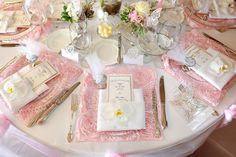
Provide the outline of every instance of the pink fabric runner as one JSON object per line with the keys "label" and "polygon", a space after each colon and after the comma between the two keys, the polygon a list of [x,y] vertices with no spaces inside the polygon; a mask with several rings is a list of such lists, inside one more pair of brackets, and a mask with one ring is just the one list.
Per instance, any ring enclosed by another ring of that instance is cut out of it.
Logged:
{"label": "pink fabric runner", "polygon": [[[39,60],[43,61],[47,61],[52,65],[58,70],[60,74],[55,78],[48,82],[47,85],[49,86],[49,90],[48,90],[42,94],[36,99],[25,106],[21,109],[19,111],[17,115],[25,124],[25,125],[29,125],[32,119],[33,119],[42,111],[46,109],[46,104],[58,94],[63,90],[71,86],[77,81],[79,77],[82,73],[82,69],[79,68],[75,63],[60,56],[55,53],[49,52],[45,52],[45,51],[40,54],[39,59]],[[26,58],[22,57],[15,63],[9,67],[3,72],[1,74],[1,79],[3,79],[13,74],[19,70],[21,68],[28,64]],[[5,103],[1,97],[0,100],[0,104],[5,104]]]}
{"label": "pink fabric runner", "polygon": [[[77,122],[77,130],[76,128],[77,141],[127,141],[150,140],[156,140],[160,139],[155,132],[155,121],[152,108],[152,92],[154,88],[158,85],[156,82],[157,77],[155,69],[150,68],[142,66],[130,65],[124,65],[120,66],[114,66],[106,68],[105,73],[108,74],[132,74],[133,78],[133,88],[139,88],[143,89],[145,103],[146,125],[146,129],[141,130],[123,131],[110,131],[98,132],[96,131],[97,119],[98,92],[96,85],[93,80],[91,74],[85,73],[84,80],[83,89],[81,93],[81,102],[82,106],[81,106]],[[159,103],[158,105],[159,109],[160,107]]]}
{"label": "pink fabric runner", "polygon": [[[218,105],[222,100],[229,89],[235,84],[236,80],[236,76],[234,76],[228,84],[220,91],[217,89],[194,72],[192,70],[188,72],[184,72],[182,69],[182,65],[179,63],[175,61],[170,59],[166,56],[163,56],[165,70],[175,77],[179,82],[183,84],[191,87],[195,95],[200,98],[208,102],[214,106]],[[181,39],[180,44],[182,47],[184,49],[193,44],[195,44],[204,49],[211,47],[216,50],[224,54],[229,56],[231,58],[236,60],[236,55],[228,53],[224,48],[224,47],[209,39],[205,37],[201,34],[196,31],[191,31],[193,32],[188,32],[184,34],[183,38]]]}
{"label": "pink fabric runner", "polygon": [[184,10],[187,20],[189,24],[192,28],[196,28],[201,29],[201,28],[208,29],[221,29],[236,28],[236,19],[209,19],[205,20],[201,19],[200,15],[197,15],[195,10],[194,9],[192,5],[192,1],[190,0],[183,2],[185,6],[184,5]]}

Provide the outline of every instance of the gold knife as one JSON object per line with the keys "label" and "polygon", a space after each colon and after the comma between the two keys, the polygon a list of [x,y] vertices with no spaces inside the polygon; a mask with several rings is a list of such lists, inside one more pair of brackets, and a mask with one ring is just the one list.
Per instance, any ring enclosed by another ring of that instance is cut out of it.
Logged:
{"label": "gold knife", "polygon": [[0,46],[3,47],[13,47],[24,46],[24,44],[14,43],[0,43]]}
{"label": "gold knife", "polygon": [[121,37],[121,33],[118,33],[119,37],[118,35],[118,55],[117,60],[118,64],[121,64],[122,62],[121,49],[121,41],[122,43],[121,39],[122,41]]}
{"label": "gold knife", "polygon": [[161,124],[164,130],[167,126],[168,124],[167,122],[166,115],[166,111],[165,107],[166,107],[165,103],[166,105],[165,100],[166,102],[165,91],[164,79],[163,75],[160,79],[160,83],[159,90],[160,94],[161,110],[161,118],[162,116]]}
{"label": "gold knife", "polygon": [[70,94],[80,85],[80,82],[76,82],[75,84],[68,89],[62,91],[48,106],[48,107],[42,114],[36,122],[38,123],[36,124],[42,124],[48,117],[51,112],[58,106],[65,101]]}
{"label": "gold knife", "polygon": [[216,42],[225,48],[226,51],[228,51],[233,54],[236,55],[236,52],[232,49],[226,45],[216,39],[205,33],[202,33],[204,36]]}
{"label": "gold knife", "polygon": [[161,135],[159,124],[158,112],[157,101],[157,97],[155,87],[152,92],[152,108],[155,120],[155,126],[156,134],[159,138]]}

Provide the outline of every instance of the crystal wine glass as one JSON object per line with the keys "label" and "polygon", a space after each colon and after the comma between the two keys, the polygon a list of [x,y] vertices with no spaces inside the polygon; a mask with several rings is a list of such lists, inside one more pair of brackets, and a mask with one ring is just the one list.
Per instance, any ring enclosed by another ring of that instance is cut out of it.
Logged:
{"label": "crystal wine glass", "polygon": [[32,25],[40,25],[46,23],[47,21],[48,16],[50,16],[53,12],[53,7],[51,3],[50,4],[50,0],[49,1],[45,0],[25,0],[23,6],[23,8],[28,18]]}

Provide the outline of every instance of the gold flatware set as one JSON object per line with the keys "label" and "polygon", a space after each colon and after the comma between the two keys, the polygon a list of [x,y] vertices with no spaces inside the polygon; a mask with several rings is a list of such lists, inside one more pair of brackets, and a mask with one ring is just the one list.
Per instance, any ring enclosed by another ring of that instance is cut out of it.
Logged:
{"label": "gold flatware set", "polygon": [[46,109],[41,112],[37,115],[35,117],[29,124],[28,127],[30,127],[34,125],[35,124],[40,124],[44,123],[49,116],[56,107],[57,107],[67,99],[70,95],[80,84],[80,82],[77,82],[69,88],[64,90],[61,92],[53,99],[48,103]]}

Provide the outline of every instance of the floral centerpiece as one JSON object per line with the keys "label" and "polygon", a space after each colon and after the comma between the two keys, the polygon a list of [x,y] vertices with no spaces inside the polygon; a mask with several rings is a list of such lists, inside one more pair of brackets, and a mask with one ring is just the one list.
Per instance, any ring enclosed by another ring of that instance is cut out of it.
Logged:
{"label": "floral centerpiece", "polygon": [[94,3],[93,1],[90,2],[85,4],[81,4],[80,1],[76,1],[76,0],[70,3],[64,4],[62,13],[61,14],[61,18],[63,21],[67,21],[72,23],[73,22],[78,22],[80,20],[82,12],[83,13],[84,13],[87,18],[89,18],[93,17],[94,11],[93,12],[93,7],[92,7]]}
{"label": "floral centerpiece", "polygon": [[150,18],[152,17],[157,18],[154,20],[158,20],[159,16],[160,18],[160,13],[161,9],[156,9],[156,4],[153,0],[152,4],[146,1],[139,1],[139,2],[131,4],[132,5],[126,6],[121,10],[120,16],[120,20],[129,25],[136,34],[139,35],[143,36],[148,27],[150,22]]}

